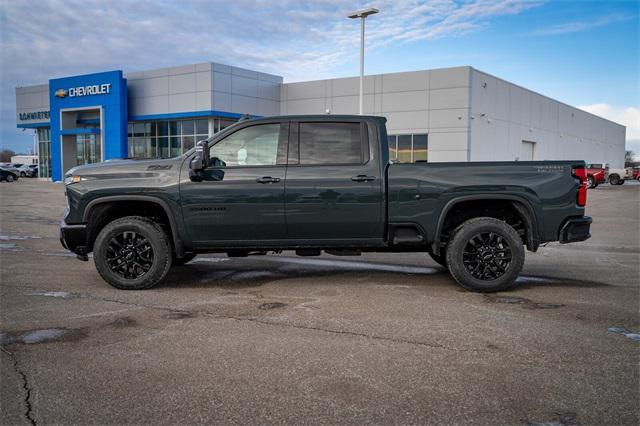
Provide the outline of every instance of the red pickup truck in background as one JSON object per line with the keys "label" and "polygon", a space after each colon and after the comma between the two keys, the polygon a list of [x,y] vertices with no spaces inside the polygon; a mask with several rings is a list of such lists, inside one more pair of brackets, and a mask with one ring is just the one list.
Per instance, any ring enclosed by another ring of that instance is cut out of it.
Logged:
{"label": "red pickup truck in background", "polygon": [[591,164],[587,164],[587,184],[588,188],[593,188],[597,187],[601,183],[605,183],[607,180],[609,169],[609,165],[605,163],[595,163]]}

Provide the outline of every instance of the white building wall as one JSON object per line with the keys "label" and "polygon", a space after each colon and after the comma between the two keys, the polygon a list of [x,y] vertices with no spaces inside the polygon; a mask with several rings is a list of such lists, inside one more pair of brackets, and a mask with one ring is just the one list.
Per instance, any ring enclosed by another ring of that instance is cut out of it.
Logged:
{"label": "white building wall", "polygon": [[278,115],[280,108],[280,88],[282,77],[215,63],[203,63],[183,66],[128,73],[124,76],[128,80],[129,116],[138,116],[199,111],[219,111],[233,113],[256,115]]}
{"label": "white building wall", "polygon": [[[364,83],[364,114],[381,115],[387,118],[387,129],[390,134],[428,133],[429,162],[452,161],[467,161],[469,156],[469,101],[470,67],[452,68],[366,76]],[[328,111],[332,114],[357,114],[359,110],[359,77],[352,77],[327,80],[282,84],[280,114],[324,114]]]}
{"label": "white building wall", "polygon": [[48,114],[49,108],[49,91],[48,84],[42,84],[32,86],[18,87],[15,89],[16,99],[16,124],[32,124],[36,123],[49,122],[49,118],[20,120],[20,113],[34,113],[46,111]]}
{"label": "white building wall", "polygon": [[470,161],[503,161],[526,160],[526,153],[523,148],[523,141],[535,142],[534,160],[582,160],[595,163],[609,163],[612,168],[623,168],[625,145],[625,127],[610,121],[554,100],[477,70],[471,68],[471,140]]}

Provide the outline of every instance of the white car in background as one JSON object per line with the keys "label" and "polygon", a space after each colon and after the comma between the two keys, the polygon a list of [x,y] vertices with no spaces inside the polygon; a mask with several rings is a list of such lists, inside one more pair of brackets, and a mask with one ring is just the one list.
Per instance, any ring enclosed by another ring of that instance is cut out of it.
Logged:
{"label": "white car in background", "polygon": [[633,178],[633,168],[627,168],[625,169],[609,169],[608,182],[612,185],[620,185],[624,184],[624,181]]}

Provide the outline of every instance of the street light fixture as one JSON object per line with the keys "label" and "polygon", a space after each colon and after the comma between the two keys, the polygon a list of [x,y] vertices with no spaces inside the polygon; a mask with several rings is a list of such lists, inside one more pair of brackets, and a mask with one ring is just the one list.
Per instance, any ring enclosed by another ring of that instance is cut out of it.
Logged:
{"label": "street light fixture", "polygon": [[379,10],[375,8],[367,8],[352,13],[348,15],[348,18],[353,19],[360,18],[361,22],[361,26],[360,55],[360,61],[359,104],[359,114],[363,116],[363,99],[364,77],[364,41],[365,23],[365,19],[370,15],[375,14],[379,12]]}

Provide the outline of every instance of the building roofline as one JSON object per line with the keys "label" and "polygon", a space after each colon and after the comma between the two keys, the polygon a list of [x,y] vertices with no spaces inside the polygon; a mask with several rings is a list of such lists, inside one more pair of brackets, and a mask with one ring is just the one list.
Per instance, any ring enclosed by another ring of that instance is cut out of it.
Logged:
{"label": "building roofline", "polygon": [[[386,75],[400,74],[418,72],[423,72],[443,70],[447,70],[464,68],[473,69],[470,65],[462,65],[464,66],[443,67],[439,68],[419,69],[410,70],[385,73],[367,74],[363,77],[372,77]],[[284,85],[288,84],[305,83],[324,81],[331,80],[335,80],[351,78],[359,78],[359,76],[354,76],[352,75],[350,76],[334,77],[322,79],[318,79],[310,80],[285,82],[281,83]]]}
{"label": "building roofline", "polygon": [[622,127],[626,130],[626,126],[616,122],[584,110],[578,107],[569,104],[538,92],[527,88],[520,85],[496,76],[487,72],[483,71],[473,67],[469,67],[474,71],[481,73],[513,86],[517,87],[530,93],[532,93],[552,101],[563,105],[570,108],[579,110],[581,112],[589,115],[603,120]]}

